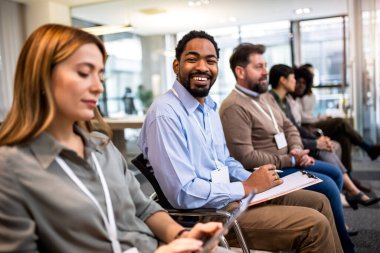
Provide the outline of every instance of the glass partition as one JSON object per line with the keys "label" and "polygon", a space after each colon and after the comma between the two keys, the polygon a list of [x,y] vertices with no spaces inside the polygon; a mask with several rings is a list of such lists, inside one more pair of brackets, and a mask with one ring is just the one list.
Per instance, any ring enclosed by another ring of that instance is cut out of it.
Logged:
{"label": "glass partition", "polygon": [[314,112],[316,116],[321,115],[340,116],[344,117],[348,115],[349,93],[345,90],[349,82],[346,72],[345,64],[347,57],[345,50],[345,46],[347,43],[346,29],[347,23],[345,17],[334,17],[311,20],[299,21],[300,35],[301,64],[309,63],[313,65],[314,71],[314,90],[317,100],[316,108]]}
{"label": "glass partition", "polygon": [[127,114],[135,114],[142,113],[143,109],[143,101],[141,101],[141,89],[140,85],[142,84],[142,55],[141,44],[139,36],[129,33],[119,33],[121,34],[104,35],[103,38],[108,55],[106,66],[105,84],[106,92],[103,97],[104,104],[102,109],[109,117],[121,117]]}
{"label": "glass partition", "polygon": [[266,46],[266,51],[265,55],[268,63],[268,71],[272,65],[277,64],[285,64],[291,66],[292,64],[291,56],[290,39],[290,21],[280,21],[278,22],[264,23],[241,26],[241,42],[248,42],[256,44],[262,44]]}
{"label": "glass partition", "polygon": [[210,93],[215,101],[220,104],[233,88],[236,82],[229,64],[229,59],[235,47],[241,42],[248,42],[256,44],[264,44],[267,48],[265,55],[268,62],[268,70],[273,64],[282,63],[287,64],[291,66],[291,52],[289,40],[290,22],[288,21],[282,21],[280,22],[275,22],[241,26],[229,27],[221,29],[205,30],[210,34],[214,36],[220,48],[219,73],[218,79]]}

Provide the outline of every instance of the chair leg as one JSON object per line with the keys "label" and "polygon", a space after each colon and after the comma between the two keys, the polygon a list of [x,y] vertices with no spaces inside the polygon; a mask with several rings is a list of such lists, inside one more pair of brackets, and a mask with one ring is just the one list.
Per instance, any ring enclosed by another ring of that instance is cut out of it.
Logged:
{"label": "chair leg", "polygon": [[223,235],[220,239],[220,242],[221,246],[229,250],[230,250],[229,244],[228,243],[225,237]]}
{"label": "chair leg", "polygon": [[239,244],[241,248],[243,253],[250,253],[250,251],[246,242],[244,238],[244,236],[237,221],[234,221],[233,227]]}

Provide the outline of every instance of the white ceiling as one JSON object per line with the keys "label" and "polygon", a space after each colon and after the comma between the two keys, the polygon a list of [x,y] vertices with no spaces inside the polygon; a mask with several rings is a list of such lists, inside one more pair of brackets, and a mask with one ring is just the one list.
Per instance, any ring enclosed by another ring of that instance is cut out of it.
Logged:
{"label": "white ceiling", "polygon": [[[305,19],[338,15],[347,14],[347,0],[210,0],[208,5],[197,7],[190,7],[187,0],[94,0],[50,0],[68,5],[72,7],[72,16],[76,18],[100,24],[109,25],[122,25],[131,24],[134,28],[136,33],[143,35],[181,32],[193,29],[208,29],[235,25],[256,23],[285,20],[290,20]],[[311,8],[311,14],[296,15],[293,10],[306,7]],[[150,16],[140,11],[146,9],[158,9],[164,12]],[[25,0],[16,0],[22,2],[28,2]]]}

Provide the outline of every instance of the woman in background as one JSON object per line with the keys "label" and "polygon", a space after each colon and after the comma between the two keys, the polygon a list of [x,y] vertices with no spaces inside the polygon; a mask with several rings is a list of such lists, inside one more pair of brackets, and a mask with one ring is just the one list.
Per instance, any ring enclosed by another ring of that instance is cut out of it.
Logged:
{"label": "woman in background", "polygon": [[[40,27],[27,40],[19,57],[15,78],[13,104],[0,130],[0,252],[112,252],[116,253],[127,252],[198,252],[202,246],[202,242],[196,239],[206,235],[210,236],[221,229],[221,223],[198,224],[188,232],[171,219],[169,215],[157,204],[142,193],[137,181],[129,170],[123,157],[110,141],[109,137],[94,130],[94,126],[103,133],[110,133],[110,129],[103,121],[96,107],[98,99],[103,90],[102,85],[106,52],[102,42],[96,37],[81,30],[65,26],[51,24]],[[169,243],[156,249],[160,242]]]}
{"label": "woman in background", "polygon": [[[342,150],[342,162],[347,169],[349,175],[352,170],[351,151],[352,145],[356,145],[365,151],[372,160],[377,159],[380,154],[380,144],[373,145],[365,141],[359,133],[349,124],[343,118],[332,118],[327,116],[315,117],[312,114],[314,110],[316,101],[315,96],[312,90],[313,80],[313,74],[310,70],[311,68],[310,64],[308,64],[296,69],[295,73],[296,83],[296,88],[293,96],[301,107],[302,117],[301,121],[302,125],[308,126],[321,129],[324,135],[340,143]],[[362,187],[360,183],[354,181],[360,189],[361,187],[363,191],[370,191],[370,188],[364,186]]]}
{"label": "woman in background", "polygon": [[298,70],[294,70],[289,66],[282,64],[278,64],[271,67],[269,74],[269,79],[272,89],[270,92],[273,96],[280,107],[296,127],[300,133],[305,148],[310,150],[310,154],[317,159],[333,164],[340,168],[343,175],[343,185],[346,192],[345,196],[348,202],[353,209],[357,209],[359,204],[366,206],[374,204],[380,201],[380,197],[374,197],[370,198],[356,187],[347,173],[346,169],[337,156],[333,153],[331,140],[328,137],[324,136],[317,137],[306,128],[301,125],[301,110],[298,105],[290,94],[295,91],[296,83],[295,74]]}

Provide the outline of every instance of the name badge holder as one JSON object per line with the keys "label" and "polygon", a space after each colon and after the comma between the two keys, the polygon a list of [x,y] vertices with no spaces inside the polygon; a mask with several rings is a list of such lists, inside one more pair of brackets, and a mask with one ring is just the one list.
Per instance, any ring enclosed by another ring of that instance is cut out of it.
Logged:
{"label": "name badge holder", "polygon": [[[94,153],[90,153],[94,162],[96,169],[100,179],[105,198],[108,218],[105,214],[98,201],[94,196],[83,183],[75,174],[73,171],[63,159],[58,156],[55,159],[60,166],[69,177],[79,188],[95,205],[99,210],[107,231],[109,238],[111,242],[113,253],[122,253],[121,247],[119,242],[117,238],[117,231],[111,199],[106,181],[97,159]],[[129,250],[136,249],[133,248]]]}

